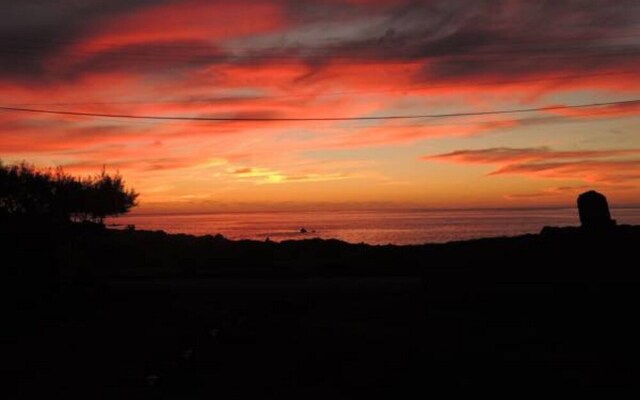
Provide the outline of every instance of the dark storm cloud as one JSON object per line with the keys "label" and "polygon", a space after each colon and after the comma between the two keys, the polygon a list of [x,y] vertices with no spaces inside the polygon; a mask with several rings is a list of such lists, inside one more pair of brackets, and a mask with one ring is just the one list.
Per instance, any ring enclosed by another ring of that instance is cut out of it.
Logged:
{"label": "dark storm cloud", "polygon": [[[77,76],[81,76],[87,73],[116,72],[123,72],[144,74],[148,73],[173,71],[224,62],[233,61],[231,57],[205,41],[191,40],[172,41],[170,45],[165,42],[149,42],[141,44],[120,45],[94,52],[85,52],[59,74],[58,78],[72,79]],[[69,58],[73,60],[73,54]]]}
{"label": "dark storm cloud", "polygon": [[473,3],[475,7],[468,7],[468,2],[453,2],[448,8],[416,7],[412,16],[423,15],[425,20],[430,17],[437,29],[411,24],[414,28],[403,36],[394,47],[398,48],[398,57],[429,60],[426,71],[429,78],[454,79],[491,75],[503,77],[549,71],[581,69],[586,63],[589,68],[630,63],[636,59],[639,41],[622,41],[638,24],[640,13],[639,3],[632,1],[610,2],[606,1],[487,1]]}
{"label": "dark storm cloud", "polygon": [[0,54],[2,58],[0,65],[0,75],[21,77],[26,80],[42,76],[45,70],[43,63],[45,58],[55,54],[62,48],[72,42],[80,40],[91,30],[92,23],[99,19],[126,13],[154,4],[162,4],[164,0],[138,0],[134,1],[122,0],[0,0],[0,8],[2,12],[0,19]]}
{"label": "dark storm cloud", "polygon": [[[334,60],[343,62],[400,61],[425,63],[424,79],[453,79],[482,77],[487,75],[504,76],[570,70],[591,70],[599,68],[632,66],[637,62],[640,51],[640,36],[637,32],[640,27],[640,3],[634,0],[611,1],[601,0],[584,0],[580,1],[490,0],[480,1],[450,0],[439,1],[410,2],[392,7],[381,5],[377,7],[343,8],[326,4],[318,12],[330,21],[344,21],[345,25],[352,24],[356,30],[355,20],[369,18],[372,22],[363,26],[356,32],[351,32],[350,37],[330,42],[323,48],[304,53],[305,57],[321,63]],[[309,21],[314,21],[308,13],[303,11],[302,6],[296,6],[296,15]]]}
{"label": "dark storm cloud", "polygon": [[[0,0],[3,11],[0,21],[0,44],[3,61],[0,65],[0,75],[29,80],[34,78],[71,79],[91,71],[109,70],[144,71],[148,73],[220,63],[256,64],[287,64],[301,61],[320,66],[335,63],[411,62],[424,64],[423,72],[414,80],[473,80],[491,76],[503,77],[561,71],[576,71],[630,67],[637,63],[640,50],[640,37],[630,37],[640,26],[640,3],[635,0],[571,0],[567,1],[511,0],[438,0],[395,2],[373,1],[255,1],[279,7],[288,19],[287,24],[256,48],[250,49],[254,38],[260,39],[262,32],[247,36],[248,50],[226,54],[214,47],[208,48],[209,38],[171,43],[177,48],[165,48],[166,43],[124,43],[115,48],[82,56],[80,61],[54,72],[45,69],[44,60],[58,54],[70,42],[78,42],[92,35],[95,23],[108,18],[115,20],[130,13],[166,3],[186,3],[182,1],[69,0],[49,1],[38,0],[16,1]],[[233,0],[201,3],[223,7]],[[239,14],[236,20],[228,20],[229,26],[244,22]],[[282,46],[282,38],[287,38],[287,43]]]}

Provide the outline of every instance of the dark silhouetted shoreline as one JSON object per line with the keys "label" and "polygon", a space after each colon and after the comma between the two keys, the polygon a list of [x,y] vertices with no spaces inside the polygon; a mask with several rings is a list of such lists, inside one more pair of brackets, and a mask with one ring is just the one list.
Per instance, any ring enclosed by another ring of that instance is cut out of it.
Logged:
{"label": "dark silhouetted shoreline", "polygon": [[379,246],[355,245],[333,240],[309,240],[282,242],[230,241],[220,236],[169,235],[162,232],[105,229],[94,224],[45,225],[2,225],[2,240],[5,259],[3,287],[8,325],[4,342],[8,346],[3,367],[4,374],[14,378],[11,389],[24,394],[41,384],[56,390],[77,390],[101,388],[122,394],[163,395],[179,398],[217,394],[232,395],[346,397],[376,393],[429,392],[432,387],[446,385],[492,386],[525,384],[579,386],[636,385],[640,352],[634,315],[640,302],[640,275],[634,265],[640,236],[639,226],[614,226],[604,231],[590,231],[579,228],[545,228],[540,234],[417,246]]}

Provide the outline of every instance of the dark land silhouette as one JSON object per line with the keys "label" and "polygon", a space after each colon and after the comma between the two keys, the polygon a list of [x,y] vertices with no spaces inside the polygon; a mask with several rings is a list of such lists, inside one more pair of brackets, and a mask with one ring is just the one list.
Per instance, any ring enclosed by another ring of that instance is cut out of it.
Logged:
{"label": "dark land silhouette", "polygon": [[634,386],[638,384],[640,345],[636,315],[640,301],[640,275],[636,266],[640,227],[612,224],[604,197],[588,193],[578,201],[584,227],[544,228],[540,234],[416,246],[373,246],[315,239],[283,242],[231,241],[219,236],[170,235],[160,231],[110,230],[99,223],[1,214],[0,231],[2,250],[2,302],[4,315],[2,373],[10,382],[1,389],[8,397],[25,398],[44,387],[49,394],[75,392],[185,399],[216,396],[251,395],[258,397],[350,398],[371,395],[429,394],[437,387],[478,386]]}

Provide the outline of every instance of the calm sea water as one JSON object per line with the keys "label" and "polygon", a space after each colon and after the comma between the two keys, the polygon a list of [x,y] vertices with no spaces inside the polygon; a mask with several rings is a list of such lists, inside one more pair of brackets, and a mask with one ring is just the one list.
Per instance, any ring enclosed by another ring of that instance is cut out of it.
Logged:
{"label": "calm sea water", "polygon": [[[219,233],[230,239],[283,240],[313,238],[334,238],[353,243],[386,244],[418,244],[501,236],[511,236],[529,233],[538,233],[545,226],[574,226],[579,224],[576,208],[566,209],[512,210],[463,210],[341,211],[252,212],[185,215],[133,215],[111,219],[106,223],[121,227],[132,224],[138,229],[151,230],[163,230],[170,233],[185,233],[197,235],[215,234]],[[640,208],[612,209],[612,216],[621,224],[640,224]],[[299,233],[304,227],[309,233]]]}

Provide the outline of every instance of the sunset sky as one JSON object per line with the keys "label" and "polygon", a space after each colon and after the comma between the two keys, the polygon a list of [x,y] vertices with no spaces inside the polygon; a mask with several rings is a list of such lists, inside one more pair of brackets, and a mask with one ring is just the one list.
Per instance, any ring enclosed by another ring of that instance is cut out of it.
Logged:
{"label": "sunset sky", "polygon": [[[5,163],[27,161],[41,167],[63,166],[71,174],[95,174],[102,168],[120,172],[141,195],[139,212],[354,207],[520,207],[574,204],[576,194],[591,187],[607,194],[614,205],[640,205],[640,101],[640,76],[640,2],[636,0],[599,1],[477,0],[406,1],[368,0],[225,0],[217,1],[127,0],[0,1],[0,106],[15,110],[0,110],[0,158]],[[356,119],[360,118],[421,115],[441,117],[394,119]],[[51,114],[42,111],[102,114],[98,116]],[[500,111],[549,108],[544,110],[507,114]],[[129,118],[122,117],[183,117],[187,119]],[[609,105],[573,108],[602,103]]]}

